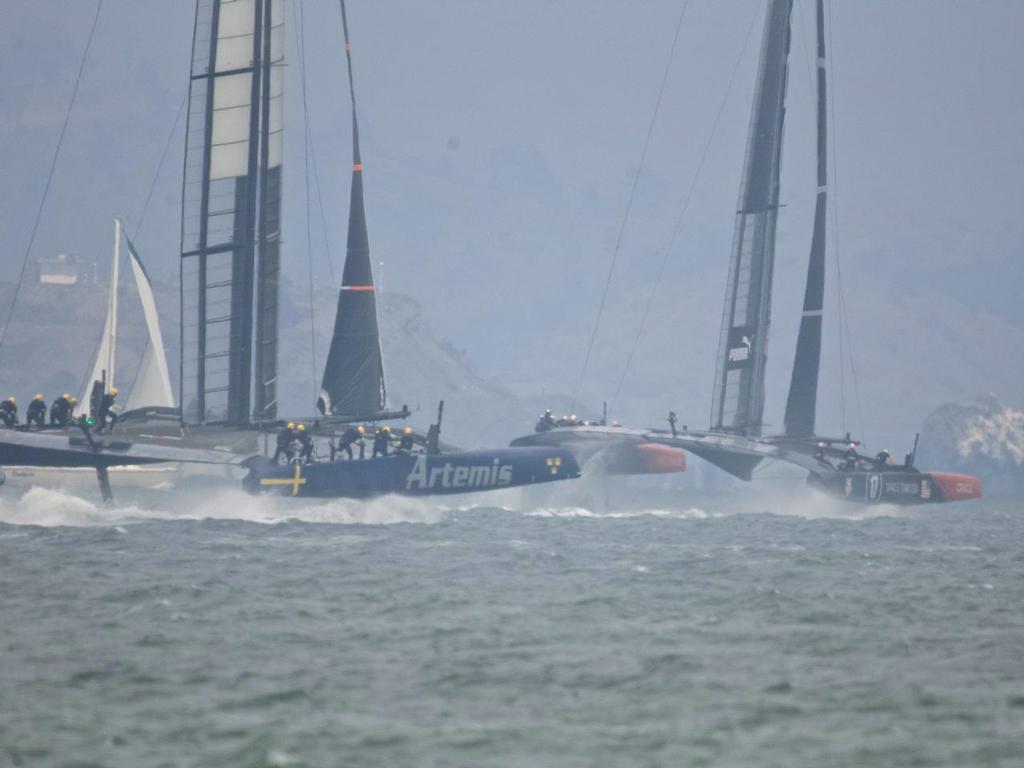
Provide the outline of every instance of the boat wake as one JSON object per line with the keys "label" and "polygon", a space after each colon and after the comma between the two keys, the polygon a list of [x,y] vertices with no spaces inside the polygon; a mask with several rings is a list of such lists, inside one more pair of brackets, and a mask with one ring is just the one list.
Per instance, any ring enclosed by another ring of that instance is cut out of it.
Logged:
{"label": "boat wake", "polygon": [[136,499],[124,504],[103,505],[66,491],[37,487],[32,487],[18,499],[0,499],[0,523],[54,527],[112,526],[154,520],[233,520],[269,524],[297,521],[311,523],[358,525],[388,525],[401,523],[430,524],[441,522],[450,509],[429,500],[390,496],[364,501],[344,499],[322,501],[279,499],[265,496],[255,497],[235,489],[201,493],[184,491],[160,494],[158,498]]}
{"label": "boat wake", "polygon": [[654,517],[667,519],[698,520],[722,516],[717,512],[710,512],[694,507],[683,509],[643,509],[598,511],[580,507],[549,507],[526,511],[525,515],[530,517],[611,519],[623,518]]}

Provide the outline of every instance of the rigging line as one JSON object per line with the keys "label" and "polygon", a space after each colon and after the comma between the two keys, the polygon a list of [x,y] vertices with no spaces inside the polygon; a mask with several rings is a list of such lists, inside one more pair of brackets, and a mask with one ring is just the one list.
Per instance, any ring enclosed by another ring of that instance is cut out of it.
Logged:
{"label": "rigging line", "polygon": [[570,411],[574,411],[589,364],[607,299],[625,231],[654,129],[677,46],[684,17],[690,0],[684,0],[676,26],[670,51],[656,99],[655,108],[648,129],[614,248],[598,310],[572,401]]}
{"label": "rigging line", "polygon": [[309,284],[309,301],[311,317],[311,325],[312,375],[314,403],[318,394],[318,388],[316,382],[318,369],[314,293],[314,278],[311,242],[310,183],[310,139],[305,50],[304,4],[298,2],[298,11],[293,4],[293,17],[297,12],[298,18],[296,24],[298,39],[299,62],[304,126],[305,201],[306,242]]}
{"label": "rigging line", "polygon": [[188,99],[188,90],[186,89],[179,106],[177,113],[158,162],[156,170],[152,180],[140,213],[136,220],[134,231],[137,237],[140,235],[151,200],[174,138]]}
{"label": "rigging line", "polygon": [[314,139],[311,132],[308,132],[308,139],[311,157],[317,203],[325,249],[327,265],[332,285],[336,285],[334,263],[334,259],[329,239],[318,170],[318,165]]}
{"label": "rigging line", "polygon": [[845,325],[850,368],[861,439],[865,437],[862,404],[853,348],[851,331],[846,301],[842,283],[841,270],[838,210],[839,206],[837,157],[838,151],[838,129],[836,107],[837,93],[834,80],[834,73],[836,57],[832,34],[832,16],[830,3],[830,11],[827,16],[827,27],[832,63],[827,72],[831,97],[829,103],[832,126],[832,173],[831,188],[834,205],[832,209],[833,227],[833,240],[835,248],[835,256],[840,313],[840,323]]}
{"label": "rigging line", "polygon": [[102,9],[103,0],[98,0],[96,10],[79,65],[72,92],[52,158],[40,202],[36,212],[28,243],[25,250],[14,294],[11,300],[0,336],[0,349],[4,345],[19,294],[23,283],[28,262],[34,243],[43,211],[49,194],[56,167],[79,90],[81,80],[91,47]]}
{"label": "rigging line", "polygon": [[711,131],[705,144],[698,164],[690,183],[686,196],[677,218],[668,244],[664,252],[657,277],[653,284],[644,309],[640,324],[625,363],[623,371],[614,394],[609,403],[610,407],[615,403],[624,385],[640,340],[644,332],[651,308],[655,300],[658,287],[664,276],[671,253],[682,227],[683,220],[692,200],[695,189],[708,155],[741,65],[760,14],[757,7],[747,30],[741,50],[733,67],[728,84],[712,125]]}

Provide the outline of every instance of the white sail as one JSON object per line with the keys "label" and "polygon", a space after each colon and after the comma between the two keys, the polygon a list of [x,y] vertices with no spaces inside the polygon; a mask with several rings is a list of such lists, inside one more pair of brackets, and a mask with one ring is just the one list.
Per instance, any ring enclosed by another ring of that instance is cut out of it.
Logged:
{"label": "white sail", "polygon": [[146,348],[137,375],[126,404],[127,411],[144,407],[173,407],[174,403],[164,345],[154,296],[148,276],[131,242],[126,235],[125,240],[128,248],[129,260],[142,306],[148,334]]}
{"label": "white sail", "polygon": [[114,386],[117,322],[117,298],[118,294],[121,232],[121,221],[115,219],[113,261],[108,309],[102,337],[90,375],[86,381],[84,393],[79,401],[82,412],[88,412],[94,381],[105,381],[107,389]]}

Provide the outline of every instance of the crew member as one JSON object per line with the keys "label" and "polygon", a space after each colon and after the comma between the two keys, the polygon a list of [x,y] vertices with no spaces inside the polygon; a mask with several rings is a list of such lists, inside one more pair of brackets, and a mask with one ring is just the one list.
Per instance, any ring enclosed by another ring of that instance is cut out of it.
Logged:
{"label": "crew member", "polygon": [[556,426],[556,422],[550,410],[546,410],[535,427],[535,431],[539,433],[548,431],[552,429]]}
{"label": "crew member", "polygon": [[405,427],[397,447],[397,452],[403,454],[408,454],[412,452],[414,445],[413,430],[409,427]]}
{"label": "crew member", "polygon": [[854,471],[857,466],[858,455],[856,449],[856,443],[850,442],[848,447],[844,454],[842,467],[844,471]]}
{"label": "crew member", "polygon": [[119,390],[115,387],[111,387],[111,389],[102,396],[97,417],[97,431],[103,431],[108,425],[109,420],[109,431],[113,431],[117,418],[117,409],[116,400]]}
{"label": "crew member", "polygon": [[884,468],[893,463],[891,454],[888,449],[884,449],[875,456],[876,461],[880,467]]}
{"label": "crew member", "polygon": [[49,420],[51,425],[63,427],[69,423],[72,408],[71,403],[71,398],[68,393],[64,393],[63,395],[55,399],[50,407]]}
{"label": "crew member", "polygon": [[296,426],[296,435],[301,447],[301,459],[304,464],[311,463],[314,447],[313,440],[307,432],[304,424],[301,423]]}
{"label": "crew member", "polygon": [[43,393],[37,393],[26,410],[26,424],[41,427],[45,427],[47,409]]}
{"label": "crew member", "polygon": [[276,440],[276,449],[272,459],[272,463],[277,464],[282,455],[289,461],[291,457],[292,443],[295,439],[296,435],[295,426],[294,422],[288,422],[286,426],[278,433]]}
{"label": "crew member", "polygon": [[0,402],[0,418],[6,426],[11,427],[15,426],[19,423],[16,399],[13,395]]}
{"label": "crew member", "polygon": [[390,437],[390,426],[382,426],[376,433],[373,444],[373,448],[372,459],[380,456],[385,457],[389,455]]}
{"label": "crew member", "polygon": [[340,437],[338,450],[344,452],[349,460],[353,460],[353,454],[352,445],[357,442],[361,443],[366,429],[361,424],[357,427],[351,426],[346,429]]}

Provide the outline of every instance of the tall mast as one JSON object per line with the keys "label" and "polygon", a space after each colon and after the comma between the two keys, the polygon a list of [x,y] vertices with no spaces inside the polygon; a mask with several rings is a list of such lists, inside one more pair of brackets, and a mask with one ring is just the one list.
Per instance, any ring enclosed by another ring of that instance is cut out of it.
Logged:
{"label": "tall mast", "polygon": [[790,18],[793,0],[771,0],[767,10],[743,174],[739,198],[716,370],[711,420],[711,428],[754,436],[761,435],[764,404],[764,383],[769,325],[776,224],[779,200],[780,172],[790,40]]}
{"label": "tall mast", "polygon": [[346,259],[338,298],[334,330],[324,372],[318,406],[321,411],[341,417],[348,416],[356,417],[369,416],[382,410],[387,402],[376,308],[375,290],[370,257],[363,192],[363,166],[360,152],[351,50],[345,2],[340,0],[352,114],[353,159]]}
{"label": "tall mast", "polygon": [[[181,256],[181,389],[182,419],[187,423],[219,422],[240,425],[249,423],[253,384],[254,304],[256,300],[256,259],[260,255],[260,287],[267,272],[274,274],[275,254],[262,247],[269,236],[268,212],[259,204],[268,197],[269,155],[260,149],[268,143],[271,99],[263,98],[269,84],[267,56],[275,57],[265,41],[283,37],[279,29],[271,35],[271,19],[284,18],[272,9],[284,0],[197,0],[194,32],[183,190]],[[276,285],[271,300],[259,291],[260,330],[254,334],[261,343],[269,337],[263,324],[272,305],[276,324]],[[261,377],[257,403],[266,406]],[[276,360],[276,332],[274,328],[272,349]]]}
{"label": "tall mast", "polygon": [[110,290],[106,318],[100,342],[91,372],[85,383],[83,393],[80,401],[85,409],[89,407],[95,382],[102,382],[105,392],[113,386],[116,357],[116,346],[121,232],[121,221],[115,218],[114,225],[114,240]]}
{"label": "tall mast", "polygon": [[825,271],[827,184],[827,150],[826,69],[823,0],[816,1],[817,38],[817,191],[812,239],[810,251],[803,309],[785,414],[785,432],[787,436],[808,437],[815,433],[816,404],[821,352]]}
{"label": "tall mast", "polygon": [[108,392],[114,385],[115,367],[116,361],[118,300],[121,233],[121,222],[118,218],[114,220],[114,243],[112,272],[108,314],[109,322],[108,337],[106,342],[108,346],[108,355],[106,363],[106,387]]}

